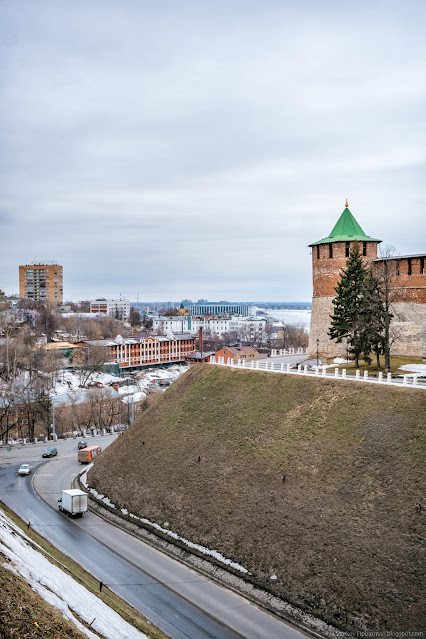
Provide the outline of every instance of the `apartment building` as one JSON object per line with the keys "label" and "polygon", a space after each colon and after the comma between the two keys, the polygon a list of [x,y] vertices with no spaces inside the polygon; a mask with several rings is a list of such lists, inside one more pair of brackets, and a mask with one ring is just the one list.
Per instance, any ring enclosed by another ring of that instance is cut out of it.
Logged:
{"label": "apartment building", "polygon": [[127,299],[99,299],[90,301],[90,313],[108,315],[112,317],[126,321],[128,321],[130,317],[130,301]]}
{"label": "apartment building", "polygon": [[186,315],[180,315],[176,316],[157,316],[153,317],[153,330],[163,333],[174,332],[172,333],[192,332],[191,326],[192,324],[190,316]]}
{"label": "apartment building", "polygon": [[246,339],[256,339],[261,341],[267,322],[265,318],[249,317],[243,317],[236,315],[230,317],[222,316],[161,316],[153,318],[153,330],[163,332],[181,332],[186,331],[196,334],[201,327],[204,331],[220,336],[235,331],[243,333]]}
{"label": "apartment building", "polygon": [[46,263],[39,263],[37,262],[30,265],[19,265],[19,296],[24,299],[30,299],[34,301],[40,301],[45,303],[49,303],[56,306],[63,304],[63,267],[54,262]]}

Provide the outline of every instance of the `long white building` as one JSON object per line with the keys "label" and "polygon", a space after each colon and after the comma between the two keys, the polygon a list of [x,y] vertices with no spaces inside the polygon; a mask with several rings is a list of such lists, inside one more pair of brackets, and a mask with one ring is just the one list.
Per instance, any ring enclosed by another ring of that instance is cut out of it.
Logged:
{"label": "long white building", "polygon": [[90,313],[108,315],[126,321],[130,318],[130,301],[127,299],[99,299],[97,300],[90,301]]}
{"label": "long white building", "polygon": [[242,303],[220,302],[207,302],[203,303],[188,304],[188,310],[191,316],[198,316],[202,315],[209,316],[213,316],[225,314],[228,315],[239,315],[245,317],[253,316],[256,312],[256,307],[252,305]]}
{"label": "long white building", "polygon": [[229,317],[211,316],[213,317],[202,317],[196,316],[183,315],[179,316],[159,316],[153,318],[153,330],[162,333],[177,333],[188,332],[192,334],[197,333],[200,327],[206,332],[221,336],[226,333],[230,333],[234,331],[243,331],[247,336],[251,338],[259,336],[264,333],[267,322],[266,318],[248,317],[243,317],[236,315]]}

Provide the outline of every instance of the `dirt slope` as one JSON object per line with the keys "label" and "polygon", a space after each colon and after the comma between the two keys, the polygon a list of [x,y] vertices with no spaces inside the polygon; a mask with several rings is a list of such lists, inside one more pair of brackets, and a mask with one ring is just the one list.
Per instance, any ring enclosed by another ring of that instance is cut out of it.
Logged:
{"label": "dirt slope", "polygon": [[216,549],[249,569],[256,581],[287,600],[344,629],[421,630],[426,624],[422,602],[421,577],[424,512],[418,513],[414,505],[424,500],[424,425],[426,421],[426,392],[355,383],[227,369],[205,365],[193,367],[102,454],[89,474],[89,483],[118,505],[158,523],[168,522],[170,529],[198,543]]}

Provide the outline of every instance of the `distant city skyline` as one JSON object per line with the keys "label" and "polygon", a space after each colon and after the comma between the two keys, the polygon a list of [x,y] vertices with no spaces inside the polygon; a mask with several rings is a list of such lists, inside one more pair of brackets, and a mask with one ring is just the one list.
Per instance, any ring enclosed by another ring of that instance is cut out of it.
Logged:
{"label": "distant city skyline", "polygon": [[91,2],[55,3],[48,0],[4,0],[0,5],[1,64],[0,287],[8,294],[18,293],[18,266],[36,261],[56,261],[63,266],[63,301],[119,297],[161,300],[204,297],[212,301],[273,300],[310,301],[312,294],[311,256],[308,245],[328,235],[349,200],[349,208],[366,234],[380,239],[402,255],[424,253],[426,232],[426,124],[426,42],[424,36],[426,5],[419,0],[400,3],[364,2],[355,4],[277,1],[223,0],[208,4],[188,0],[182,3],[97,0]]}

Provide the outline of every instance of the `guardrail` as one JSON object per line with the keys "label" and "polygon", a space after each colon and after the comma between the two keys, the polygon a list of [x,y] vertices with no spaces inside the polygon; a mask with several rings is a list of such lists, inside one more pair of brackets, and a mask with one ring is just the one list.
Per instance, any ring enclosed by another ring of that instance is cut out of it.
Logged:
{"label": "guardrail", "polygon": [[362,376],[360,370],[356,370],[355,375],[348,375],[346,369],[339,370],[336,366],[333,373],[327,371],[327,366],[318,366],[310,367],[306,365],[277,364],[273,362],[265,360],[248,361],[242,360],[235,361],[229,357],[225,363],[225,358],[219,357],[217,361],[213,355],[210,359],[210,364],[214,364],[234,368],[241,368],[246,370],[259,371],[295,375],[319,377],[330,379],[360,382],[365,383],[372,383],[382,385],[389,385],[408,388],[426,389],[426,380],[420,379],[417,374],[403,375],[402,378],[393,378],[390,373],[384,374],[379,371],[378,376],[374,376],[365,371]]}

